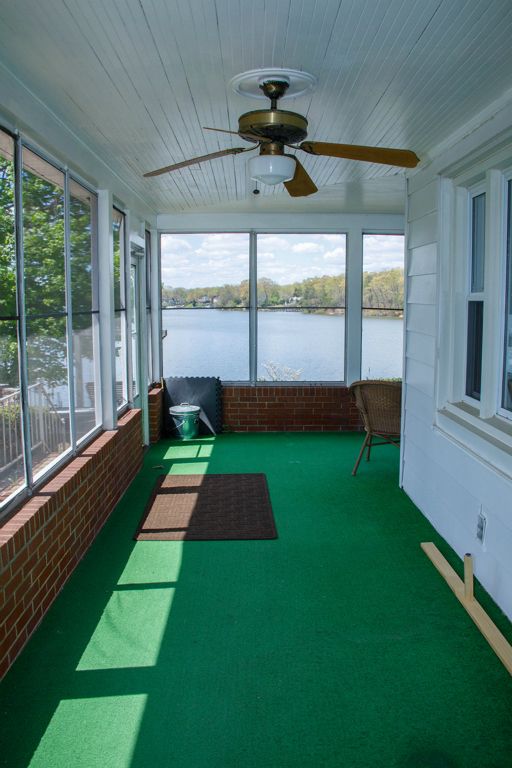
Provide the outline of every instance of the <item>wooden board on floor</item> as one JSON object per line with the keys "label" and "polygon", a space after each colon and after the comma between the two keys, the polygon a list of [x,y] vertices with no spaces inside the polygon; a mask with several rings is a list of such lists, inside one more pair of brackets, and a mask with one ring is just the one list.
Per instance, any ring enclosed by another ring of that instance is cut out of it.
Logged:
{"label": "wooden board on floor", "polygon": [[[433,542],[422,542],[420,546],[440,573],[477,626],[507,670],[512,676],[512,647],[481,606],[472,595],[472,585],[466,584],[456,573]],[[466,567],[466,573],[472,580],[472,568]]]}

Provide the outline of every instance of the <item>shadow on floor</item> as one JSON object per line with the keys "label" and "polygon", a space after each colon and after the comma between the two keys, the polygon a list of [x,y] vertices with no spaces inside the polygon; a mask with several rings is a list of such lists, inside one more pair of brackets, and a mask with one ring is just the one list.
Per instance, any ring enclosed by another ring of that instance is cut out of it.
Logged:
{"label": "shadow on floor", "polygon": [[[419,548],[419,541],[438,537],[397,486],[397,451],[387,447],[354,479],[350,474],[361,435],[228,435],[186,443],[164,442],[149,450],[142,470],[3,685],[1,703],[4,736],[0,752],[0,764],[11,767],[194,768],[365,766],[432,768],[509,767],[512,742],[510,679]],[[131,539],[160,468],[167,473],[266,472],[279,536],[276,541],[136,542]]]}

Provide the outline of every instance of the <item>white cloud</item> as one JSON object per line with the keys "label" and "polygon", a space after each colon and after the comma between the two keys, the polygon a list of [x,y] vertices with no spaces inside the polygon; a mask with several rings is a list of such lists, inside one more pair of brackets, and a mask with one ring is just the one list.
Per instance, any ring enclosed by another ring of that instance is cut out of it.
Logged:
{"label": "white cloud", "polygon": [[162,235],[162,280],[164,284],[176,287],[204,287],[230,283],[237,284],[248,278],[249,262],[249,236],[245,233],[202,233],[182,235]]}
{"label": "white cloud", "polygon": [[275,235],[262,234],[258,236],[258,240],[259,248],[263,245],[267,251],[271,251],[275,250],[280,251],[285,250],[289,247],[289,243],[286,238]]}
{"label": "white cloud", "polygon": [[328,262],[331,261],[337,261],[341,265],[345,265],[346,252],[344,246],[327,251],[323,255],[323,260]]}
{"label": "white cloud", "polygon": [[170,250],[174,251],[178,251],[181,249],[190,251],[192,247],[191,243],[184,237],[162,235],[162,251]]}
{"label": "white cloud", "polygon": [[336,234],[322,234],[324,235],[319,235],[318,237],[327,242],[331,242],[331,243],[340,241],[341,240],[339,239],[344,237],[344,235]]}
{"label": "white cloud", "polygon": [[[227,283],[237,284],[248,278],[249,266],[249,237],[247,233],[192,233],[194,234],[162,235],[162,280],[165,285],[179,286],[187,288],[220,285]],[[298,282],[310,277],[339,274],[344,271],[345,257],[345,235],[293,234],[260,234],[258,238],[258,275],[268,277],[282,284]],[[375,247],[373,241],[368,240],[367,246],[371,249]]]}
{"label": "white cloud", "polygon": [[305,241],[294,244],[291,249],[293,253],[315,254],[323,251],[322,247],[320,243],[310,242]]}
{"label": "white cloud", "polygon": [[404,267],[404,237],[401,235],[365,235],[363,243],[363,259],[364,271],[372,272]]}

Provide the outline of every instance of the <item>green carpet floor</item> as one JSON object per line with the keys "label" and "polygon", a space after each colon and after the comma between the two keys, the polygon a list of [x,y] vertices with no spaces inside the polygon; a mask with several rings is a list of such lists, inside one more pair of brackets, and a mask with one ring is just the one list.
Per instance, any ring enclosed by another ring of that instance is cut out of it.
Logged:
{"label": "green carpet floor", "polygon": [[[146,453],[144,467],[0,688],[0,765],[12,768],[351,768],[509,768],[512,764],[512,680],[419,547],[421,540],[434,540],[460,571],[460,565],[397,485],[398,453],[393,447],[377,448],[370,464],[363,463],[356,479],[349,474],[362,436],[329,434],[275,434],[267,435],[227,435],[185,443],[163,442]],[[156,477],[163,470],[172,473],[266,472],[279,535],[276,541],[206,542],[133,542],[132,536]],[[510,638],[510,626],[478,589],[478,595]]]}

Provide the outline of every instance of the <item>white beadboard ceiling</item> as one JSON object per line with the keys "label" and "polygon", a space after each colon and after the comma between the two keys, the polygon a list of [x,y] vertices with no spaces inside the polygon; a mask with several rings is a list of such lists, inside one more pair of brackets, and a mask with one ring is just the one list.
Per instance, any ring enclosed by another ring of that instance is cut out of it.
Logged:
{"label": "white beadboard ceiling", "polygon": [[266,104],[233,93],[227,84],[235,74],[256,68],[283,67],[311,72],[319,79],[316,89],[307,95],[281,102],[283,108],[303,113],[309,121],[308,139],[414,149],[421,158],[473,116],[512,87],[512,2],[508,0],[45,0],[14,0],[0,4],[0,61],[156,212],[273,210],[277,211],[401,211],[403,200],[403,171],[385,166],[299,154],[301,161],[321,191],[306,199],[291,199],[282,187],[264,187],[257,199],[245,171],[248,155],[226,157],[152,179],[143,179],[143,172],[231,146],[246,146],[238,136],[202,131],[202,125],[236,130],[238,115]]}

